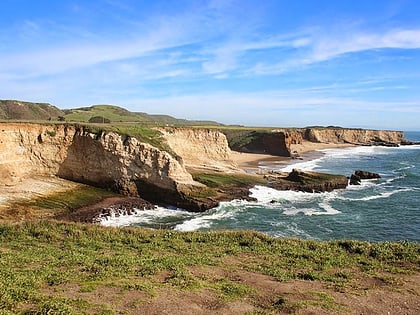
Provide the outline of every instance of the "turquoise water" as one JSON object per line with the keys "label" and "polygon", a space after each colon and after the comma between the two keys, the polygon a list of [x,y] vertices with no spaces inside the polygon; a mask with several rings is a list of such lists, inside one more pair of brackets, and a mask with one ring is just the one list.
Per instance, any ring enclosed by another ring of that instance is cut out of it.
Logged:
{"label": "turquoise water", "polygon": [[[347,189],[326,193],[317,194],[287,191],[278,191],[264,187],[254,187],[251,192],[258,202],[235,201],[223,203],[218,207],[201,214],[188,213],[184,211],[159,208],[155,210],[141,212],[138,215],[110,220],[103,224],[122,226],[126,225],[153,228],[170,228],[178,230],[205,230],[250,229],[263,232],[276,237],[295,237],[320,240],[343,239],[353,239],[373,241],[393,240],[405,240],[420,241],[420,145],[395,148],[379,147],[359,147],[340,149],[323,150],[323,156],[319,159],[288,166],[285,170],[295,167],[310,170],[347,175],[348,176],[358,169],[380,173],[381,179],[363,181],[362,186],[351,186]],[[413,141],[420,141],[420,132],[405,132],[406,138]],[[279,170],[278,164],[274,163],[265,167]]]}

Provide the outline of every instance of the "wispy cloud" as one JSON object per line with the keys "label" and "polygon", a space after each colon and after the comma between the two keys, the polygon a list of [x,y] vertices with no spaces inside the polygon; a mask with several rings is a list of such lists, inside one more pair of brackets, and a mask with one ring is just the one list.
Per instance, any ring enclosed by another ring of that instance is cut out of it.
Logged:
{"label": "wispy cloud", "polygon": [[361,52],[371,50],[375,50],[391,48],[398,49],[420,49],[420,29],[395,29],[382,33],[374,33],[355,31],[357,32],[347,32],[344,34],[332,34],[318,33],[308,34],[300,47],[290,46],[290,48],[298,48],[283,61],[276,63],[259,63],[253,67],[249,73],[261,75],[276,74],[282,73],[293,70],[302,66],[306,66],[333,59],[346,54]]}

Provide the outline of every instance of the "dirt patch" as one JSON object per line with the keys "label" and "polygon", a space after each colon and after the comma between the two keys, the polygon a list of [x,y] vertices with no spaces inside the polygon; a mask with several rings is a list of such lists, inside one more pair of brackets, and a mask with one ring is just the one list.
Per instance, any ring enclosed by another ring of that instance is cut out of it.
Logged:
{"label": "dirt patch", "polygon": [[300,280],[281,282],[269,276],[243,270],[226,270],[222,267],[202,267],[192,268],[191,273],[198,278],[205,278],[207,282],[217,281],[223,279],[250,287],[253,291],[246,296],[227,301],[217,290],[210,288],[183,290],[178,290],[163,284],[152,295],[141,290],[101,286],[89,292],[85,292],[78,286],[70,284],[64,285],[45,291],[45,295],[58,294],[64,297],[84,300],[91,304],[91,315],[99,309],[107,309],[115,312],[127,314],[171,314],[175,315],[220,314],[324,314],[420,314],[420,308],[420,274],[410,275],[404,275],[400,280],[399,284],[391,285],[387,283],[379,284],[378,280],[364,279],[358,279],[356,283],[364,285],[356,290],[350,286],[339,290],[326,283]]}

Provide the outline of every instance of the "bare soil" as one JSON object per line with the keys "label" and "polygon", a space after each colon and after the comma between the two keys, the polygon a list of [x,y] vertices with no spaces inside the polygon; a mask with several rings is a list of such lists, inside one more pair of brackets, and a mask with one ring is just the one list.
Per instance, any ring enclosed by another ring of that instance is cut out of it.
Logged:
{"label": "bare soil", "polygon": [[[82,292],[79,287],[71,284],[63,285],[51,293],[74,299],[82,299],[94,304],[115,311],[119,314],[169,314],[173,315],[238,314],[351,314],[420,314],[420,274],[398,276],[398,279],[391,275],[380,275],[376,278],[355,279],[351,284],[344,287],[338,287],[317,281],[298,280],[285,282],[280,282],[269,276],[243,270],[229,270],[229,262],[223,267],[210,267],[196,268],[190,271],[196,276],[205,279],[226,279],[252,288],[253,292],[250,296],[230,300],[226,299],[214,290],[210,289],[182,290],[177,290],[163,283],[161,287],[153,294],[135,290],[123,290],[119,288],[102,286],[91,292]],[[99,309],[93,309],[93,314]],[[388,281],[382,279],[394,279]]]}

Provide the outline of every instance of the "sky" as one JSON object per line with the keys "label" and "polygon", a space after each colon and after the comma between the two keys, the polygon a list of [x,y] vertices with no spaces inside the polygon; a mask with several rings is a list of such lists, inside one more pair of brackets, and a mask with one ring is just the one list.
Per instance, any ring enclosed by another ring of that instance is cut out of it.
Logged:
{"label": "sky", "polygon": [[50,103],[62,109],[88,106],[96,104],[114,104],[133,111],[171,115],[179,118],[215,120],[222,123],[252,126],[300,127],[317,125],[383,129],[420,130],[420,0],[237,0],[60,0],[0,0],[0,98]]}

